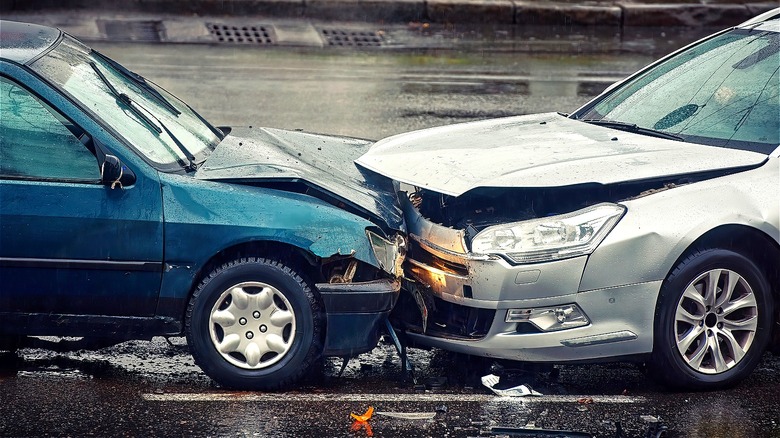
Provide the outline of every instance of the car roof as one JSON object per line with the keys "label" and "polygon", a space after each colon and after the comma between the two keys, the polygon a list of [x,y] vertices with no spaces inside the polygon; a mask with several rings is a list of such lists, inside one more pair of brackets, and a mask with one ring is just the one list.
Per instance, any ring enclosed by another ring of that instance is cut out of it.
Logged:
{"label": "car roof", "polygon": [[738,27],[748,27],[760,23],[768,22],[774,20],[775,22],[780,21],[780,8],[775,8],[752,18],[740,24]]}
{"label": "car roof", "polygon": [[34,24],[3,20],[0,20],[0,58],[9,60],[20,64],[24,64],[34,59],[45,51],[58,41],[61,35],[61,31],[57,29],[49,27]]}

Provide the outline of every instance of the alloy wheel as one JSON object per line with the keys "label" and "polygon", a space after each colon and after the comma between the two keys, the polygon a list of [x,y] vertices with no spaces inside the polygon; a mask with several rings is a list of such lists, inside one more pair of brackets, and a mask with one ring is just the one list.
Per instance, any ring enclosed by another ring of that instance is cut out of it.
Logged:
{"label": "alloy wheel", "polygon": [[684,360],[693,370],[705,374],[719,374],[732,368],[743,359],[753,343],[758,325],[758,310],[756,297],[749,283],[738,273],[725,269],[713,269],[699,275],[686,287],[677,305],[674,324],[677,350]]}

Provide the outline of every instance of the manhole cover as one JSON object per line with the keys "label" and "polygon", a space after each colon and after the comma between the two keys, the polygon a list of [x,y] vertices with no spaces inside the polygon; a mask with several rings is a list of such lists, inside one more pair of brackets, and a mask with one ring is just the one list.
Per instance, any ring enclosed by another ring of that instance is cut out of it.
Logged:
{"label": "manhole cover", "polygon": [[373,47],[381,46],[383,42],[382,35],[376,32],[359,31],[355,31],[339,29],[322,29],[321,32],[328,45],[333,46],[364,46]]}
{"label": "manhole cover", "polygon": [[164,34],[164,27],[161,21],[133,21],[111,20],[98,20],[97,23],[99,28],[109,40],[157,42],[162,41]]}
{"label": "manhole cover", "polygon": [[206,23],[209,32],[218,43],[239,44],[250,44],[271,45],[275,43],[274,35],[271,26],[261,25],[229,25],[214,23]]}

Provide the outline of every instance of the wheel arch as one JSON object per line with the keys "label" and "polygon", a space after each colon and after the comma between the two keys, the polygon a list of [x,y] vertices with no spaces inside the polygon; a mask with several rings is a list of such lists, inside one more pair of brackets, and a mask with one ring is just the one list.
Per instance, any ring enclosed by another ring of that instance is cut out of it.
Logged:
{"label": "wheel arch", "polygon": [[667,277],[678,264],[692,253],[707,248],[719,248],[732,250],[749,258],[761,267],[765,273],[772,289],[773,295],[776,301],[780,298],[780,245],[763,231],[745,225],[735,224],[726,224],[711,229],[694,240],[680,255],[675,261]]}
{"label": "wheel arch", "polygon": [[[195,272],[186,297],[184,297],[184,303],[188,302],[204,278],[218,266],[239,258],[253,256],[276,260],[294,268],[310,282],[317,281],[319,273],[314,268],[318,265],[319,257],[301,248],[286,242],[271,240],[253,240],[237,243],[222,249],[214,254]],[[181,318],[183,322],[186,311],[186,304],[182,310]]]}

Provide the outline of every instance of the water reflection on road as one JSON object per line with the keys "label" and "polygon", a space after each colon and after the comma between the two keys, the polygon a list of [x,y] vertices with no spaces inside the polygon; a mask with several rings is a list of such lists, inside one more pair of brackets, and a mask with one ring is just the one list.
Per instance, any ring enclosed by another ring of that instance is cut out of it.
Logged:
{"label": "water reflection on road", "polygon": [[470,120],[551,111],[571,112],[608,85],[651,61],[648,55],[584,55],[433,51],[418,53],[401,52],[296,50],[260,50],[250,47],[233,47],[112,44],[97,44],[98,49],[153,80],[186,101],[209,120],[218,125],[267,126],[356,136],[375,139],[414,129]]}

